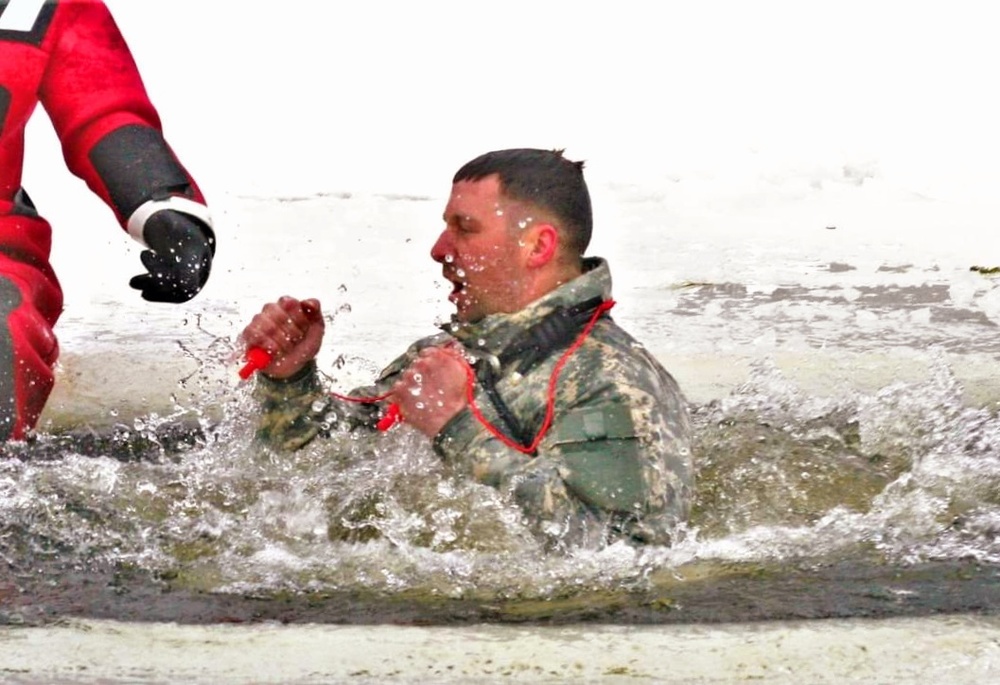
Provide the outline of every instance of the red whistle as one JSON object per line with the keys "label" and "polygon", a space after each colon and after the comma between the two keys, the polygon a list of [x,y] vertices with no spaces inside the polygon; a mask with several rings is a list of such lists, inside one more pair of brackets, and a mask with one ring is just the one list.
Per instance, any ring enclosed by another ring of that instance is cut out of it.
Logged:
{"label": "red whistle", "polygon": [[270,365],[272,357],[266,350],[256,347],[252,347],[247,350],[245,354],[246,363],[239,371],[239,375],[241,379],[245,380],[250,377],[253,373]]}
{"label": "red whistle", "polygon": [[380,431],[386,431],[403,420],[399,405],[394,403],[389,405],[385,414],[377,423],[377,429]]}

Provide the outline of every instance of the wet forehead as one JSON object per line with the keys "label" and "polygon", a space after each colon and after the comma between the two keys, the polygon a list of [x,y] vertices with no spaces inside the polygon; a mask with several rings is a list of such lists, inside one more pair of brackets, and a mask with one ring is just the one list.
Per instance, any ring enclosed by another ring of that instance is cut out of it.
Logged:
{"label": "wet forehead", "polygon": [[444,212],[445,221],[455,218],[464,218],[469,217],[482,220],[489,215],[495,215],[497,211],[502,208],[503,200],[500,189],[500,183],[498,175],[492,175],[485,178],[474,181],[463,180],[453,184],[452,190]]}

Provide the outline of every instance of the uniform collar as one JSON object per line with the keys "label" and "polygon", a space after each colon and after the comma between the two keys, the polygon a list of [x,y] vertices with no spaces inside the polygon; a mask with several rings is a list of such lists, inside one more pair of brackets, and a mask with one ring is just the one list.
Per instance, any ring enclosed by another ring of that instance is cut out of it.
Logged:
{"label": "uniform collar", "polygon": [[539,321],[558,307],[568,307],[595,297],[610,299],[612,282],[609,266],[605,258],[591,257],[583,261],[584,272],[576,278],[562,285],[518,311],[510,314],[492,314],[472,323],[450,322],[441,328],[458,340],[469,352],[499,355],[521,331]]}

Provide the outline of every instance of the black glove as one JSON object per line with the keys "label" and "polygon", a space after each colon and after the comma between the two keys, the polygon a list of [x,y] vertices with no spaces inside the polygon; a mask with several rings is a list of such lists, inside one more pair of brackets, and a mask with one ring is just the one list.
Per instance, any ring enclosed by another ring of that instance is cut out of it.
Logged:
{"label": "black glove", "polygon": [[207,225],[192,216],[166,208],[150,216],[143,229],[143,238],[150,249],[143,251],[140,256],[142,262],[148,273],[137,275],[130,280],[129,286],[141,291],[143,299],[155,302],[181,303],[190,300],[202,289],[209,276],[211,264],[215,251],[214,233]]}

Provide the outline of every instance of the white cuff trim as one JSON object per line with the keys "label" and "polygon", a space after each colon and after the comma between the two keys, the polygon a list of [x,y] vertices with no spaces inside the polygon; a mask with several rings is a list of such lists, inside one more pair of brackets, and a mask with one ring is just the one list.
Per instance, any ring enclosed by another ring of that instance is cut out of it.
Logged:
{"label": "white cuff trim", "polygon": [[172,196],[162,200],[149,200],[138,207],[128,219],[126,227],[127,231],[131,237],[141,244],[148,247],[143,234],[146,223],[153,214],[165,210],[173,210],[197,218],[206,224],[211,229],[213,225],[208,209],[205,205],[181,196]]}

